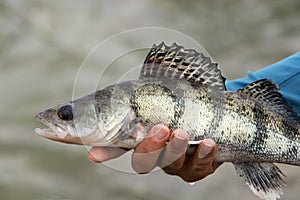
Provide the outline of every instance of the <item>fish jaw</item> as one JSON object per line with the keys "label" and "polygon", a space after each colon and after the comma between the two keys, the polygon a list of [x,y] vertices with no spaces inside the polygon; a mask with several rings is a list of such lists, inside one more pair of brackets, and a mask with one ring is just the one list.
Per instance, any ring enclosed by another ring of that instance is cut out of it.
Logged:
{"label": "fish jaw", "polygon": [[83,143],[80,137],[73,137],[68,134],[64,137],[63,138],[58,136],[57,133],[50,129],[51,128],[47,129],[36,128],[35,130],[36,134],[43,137],[54,141],[70,144],[74,144],[83,145]]}

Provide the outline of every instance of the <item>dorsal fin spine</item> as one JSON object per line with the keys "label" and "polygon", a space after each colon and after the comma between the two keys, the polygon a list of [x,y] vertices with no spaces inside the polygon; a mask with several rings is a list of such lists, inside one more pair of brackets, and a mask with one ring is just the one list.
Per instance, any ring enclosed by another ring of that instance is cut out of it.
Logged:
{"label": "dorsal fin spine", "polygon": [[236,92],[242,92],[240,93],[246,94],[262,103],[266,105],[275,112],[290,120],[294,121],[300,124],[300,119],[297,115],[297,114],[284,98],[281,93],[279,93],[278,89],[280,88],[270,80],[265,79],[261,79],[251,83],[243,88],[240,89]]}
{"label": "dorsal fin spine", "polygon": [[209,90],[213,89],[218,90],[225,90],[224,80],[225,80],[220,71],[217,67],[217,64],[211,62],[211,58],[204,56],[204,53],[199,53],[194,49],[187,49],[174,43],[170,46],[165,45],[163,42],[158,45],[154,45],[148,54],[145,61],[139,78],[142,79],[148,79],[150,78],[160,80],[182,79],[183,81],[185,80],[194,87],[207,87]]}
{"label": "dorsal fin spine", "polygon": [[[201,53],[195,52],[194,56],[190,58],[192,59],[191,60],[190,64],[186,67],[189,69],[191,69],[194,64],[197,66],[197,63],[196,63],[199,59],[201,57]],[[201,67],[202,69],[202,66],[200,65],[189,75],[190,76],[186,78],[189,79],[190,79],[194,74],[200,70]]]}
{"label": "dorsal fin spine", "polygon": [[[172,55],[172,59],[166,70],[165,74],[164,75],[166,76],[168,71],[169,71],[170,68],[171,70],[171,65],[174,63],[176,66],[175,58],[176,60],[176,56],[177,56],[180,49],[184,47],[178,45],[175,43],[173,43],[168,54],[166,54],[165,58],[167,58],[171,55],[169,54],[175,54],[173,55]],[[176,72],[177,71],[173,71],[172,76],[174,76]],[[162,64],[163,62],[164,64],[163,60],[164,62],[164,58],[160,64],[161,66]],[[171,48],[173,47],[174,49]]]}
{"label": "dorsal fin spine", "polygon": [[[190,59],[189,62],[189,63],[185,68],[187,69],[184,69],[184,70],[180,76],[180,78],[184,78],[184,76],[190,69],[191,71],[191,67],[192,65],[195,61],[196,60],[197,60],[199,53],[197,52],[193,49],[193,55],[186,54],[186,55],[179,64],[182,64],[180,65],[184,66],[184,62],[186,62],[186,60]],[[187,80],[189,80],[192,75],[195,71],[194,70],[188,78],[187,76]]]}

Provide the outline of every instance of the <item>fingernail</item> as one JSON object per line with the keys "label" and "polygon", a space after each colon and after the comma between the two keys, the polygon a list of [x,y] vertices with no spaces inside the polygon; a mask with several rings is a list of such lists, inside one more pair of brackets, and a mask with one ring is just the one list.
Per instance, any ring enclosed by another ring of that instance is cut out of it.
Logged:
{"label": "fingernail", "polygon": [[184,148],[187,144],[186,143],[186,138],[188,137],[186,132],[178,131],[175,135],[175,136],[173,140],[174,144],[176,147],[176,148],[180,149]]}
{"label": "fingernail", "polygon": [[200,148],[200,150],[198,156],[201,159],[205,157],[210,153],[214,146],[214,142],[213,141],[208,139],[209,140],[203,140],[202,144]]}
{"label": "fingernail", "polygon": [[155,140],[160,141],[164,139],[168,134],[168,132],[165,126],[161,125],[157,125],[153,127],[152,132],[152,136],[153,136]]}

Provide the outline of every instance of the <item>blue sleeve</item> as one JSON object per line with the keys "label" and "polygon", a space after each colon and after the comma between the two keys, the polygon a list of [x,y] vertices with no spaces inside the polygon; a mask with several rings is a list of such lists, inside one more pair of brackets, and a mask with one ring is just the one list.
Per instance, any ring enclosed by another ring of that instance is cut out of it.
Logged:
{"label": "blue sleeve", "polygon": [[250,83],[257,80],[266,78],[271,80],[280,87],[279,91],[298,114],[300,117],[300,52],[292,55],[280,61],[262,69],[255,72],[248,72],[246,77],[226,82],[226,88],[229,90],[234,91],[243,87],[244,87]]}

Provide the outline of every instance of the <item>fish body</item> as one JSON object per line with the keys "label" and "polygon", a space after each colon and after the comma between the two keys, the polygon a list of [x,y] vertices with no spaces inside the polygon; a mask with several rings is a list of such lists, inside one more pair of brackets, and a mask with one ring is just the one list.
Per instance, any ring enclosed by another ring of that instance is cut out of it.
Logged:
{"label": "fish body", "polygon": [[300,121],[297,115],[287,103],[279,92],[277,86],[269,80],[264,79],[254,82],[235,92],[227,91],[224,85],[224,79],[216,64],[211,62],[210,58],[193,50],[184,48],[175,44],[168,46],[162,43],[151,49],[145,61],[138,80],[127,81],[109,86],[76,100],[64,103],[37,114],[36,118],[47,125],[51,129],[35,129],[38,134],[47,138],[65,143],[82,144],[97,146],[112,146],[130,149],[136,147],[153,125],[162,123],[173,129],[183,129],[189,133],[189,143],[192,145],[205,138],[211,138],[217,143],[217,149],[215,157],[215,162],[232,162],[239,176],[243,177],[250,188],[257,196],[269,200],[275,200],[281,196],[283,183],[281,170],[272,163],[282,163],[300,166]]}

